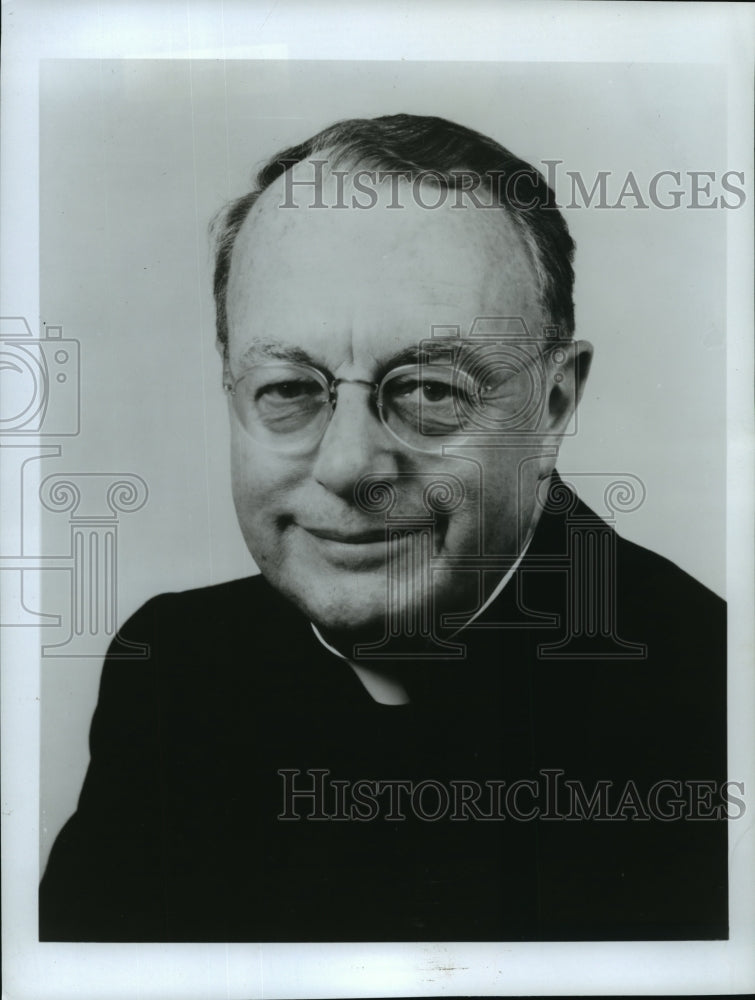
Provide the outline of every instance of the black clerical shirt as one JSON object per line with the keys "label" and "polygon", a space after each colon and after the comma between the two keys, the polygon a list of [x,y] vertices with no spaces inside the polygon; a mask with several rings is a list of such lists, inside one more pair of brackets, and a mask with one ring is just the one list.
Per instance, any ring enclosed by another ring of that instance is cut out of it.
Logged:
{"label": "black clerical shirt", "polygon": [[[578,501],[544,512],[526,557],[500,597],[461,635],[463,658],[416,660],[401,668],[412,702],[391,707],[375,703],[347,663],[333,656],[316,638],[308,621],[260,577],[152,599],[122,629],[125,639],[150,645],[143,661],[107,658],[91,732],[91,761],[77,809],[54,844],[40,891],[41,940],[166,941],[555,940],[721,938],[727,935],[725,692],[725,616],[723,602],[668,561],[621,539]],[[575,552],[603,552],[602,570],[579,577]]]}

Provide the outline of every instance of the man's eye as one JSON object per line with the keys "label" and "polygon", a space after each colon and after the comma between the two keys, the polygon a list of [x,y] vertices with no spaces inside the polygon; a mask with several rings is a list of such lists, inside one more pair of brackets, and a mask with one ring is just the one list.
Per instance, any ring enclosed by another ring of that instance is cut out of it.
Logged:
{"label": "man's eye", "polygon": [[454,387],[447,383],[436,381],[423,381],[421,388],[423,397],[428,402],[442,402],[451,398],[455,395]]}
{"label": "man's eye", "polygon": [[265,399],[272,403],[279,401],[293,402],[298,401],[308,401],[322,394],[322,388],[316,381],[303,379],[288,380],[264,384],[257,391],[257,399]]}
{"label": "man's eye", "polygon": [[397,381],[393,388],[394,395],[407,401],[434,403],[443,403],[459,396],[459,389],[451,381],[434,378],[405,378]]}

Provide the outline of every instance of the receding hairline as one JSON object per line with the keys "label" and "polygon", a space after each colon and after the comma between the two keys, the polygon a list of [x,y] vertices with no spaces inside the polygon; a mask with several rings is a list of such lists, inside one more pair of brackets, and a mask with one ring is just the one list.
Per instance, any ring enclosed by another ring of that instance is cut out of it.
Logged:
{"label": "receding hairline", "polygon": [[[281,197],[281,190],[289,193],[290,175],[315,162],[322,165],[322,178],[325,183],[339,185],[339,194],[343,193],[347,204],[354,175],[366,170],[376,174],[376,188],[387,192],[396,182],[406,189],[413,188],[418,179],[436,188],[447,186],[438,177],[443,171],[419,171],[412,177],[408,169],[389,170],[375,164],[371,158],[347,156],[335,147],[329,147],[293,164],[259,193],[236,231],[230,253],[228,283],[233,269],[236,245],[243,232],[253,229],[261,214],[267,219],[302,218],[290,213],[332,212],[340,219],[346,210],[356,212],[360,217],[371,211],[383,210],[399,218],[401,210],[391,209],[385,204],[363,209],[349,207],[342,209],[324,208],[302,203],[283,205],[279,199],[274,205],[273,200]],[[527,227],[519,223],[516,213],[504,202],[485,208],[469,203],[451,205],[444,203],[436,208],[417,205],[418,212],[429,212],[431,219],[439,211],[450,213],[450,218],[472,218],[485,240],[486,246],[494,257],[500,255],[502,231],[500,216],[504,218],[508,231],[505,236],[514,238],[529,263],[535,280],[538,303],[545,313],[549,312],[547,300],[547,278],[535,240]],[[301,193],[304,203],[312,199],[312,188],[304,188],[292,193]],[[412,198],[400,200],[402,205],[412,205]],[[272,209],[278,209],[279,215],[273,216]],[[391,179],[398,174],[398,182]],[[338,180],[336,172],[342,174]]]}
{"label": "receding hairline", "polygon": [[[371,118],[356,118],[338,121],[299,143],[275,154],[258,170],[252,189],[224,206],[213,219],[210,229],[216,245],[213,289],[216,308],[216,335],[219,346],[227,345],[228,331],[225,299],[232,253],[239,231],[258,200],[289,169],[334,149],[339,165],[348,161],[389,174],[434,176],[447,190],[457,187],[460,175],[472,176],[472,190],[491,189],[491,207],[503,208],[523,239],[541,291],[539,297],[548,322],[548,336],[569,339],[574,333],[573,266],[575,243],[545,177],[536,168],[487,135],[440,117],[401,113]],[[518,185],[524,179],[524,196]]]}

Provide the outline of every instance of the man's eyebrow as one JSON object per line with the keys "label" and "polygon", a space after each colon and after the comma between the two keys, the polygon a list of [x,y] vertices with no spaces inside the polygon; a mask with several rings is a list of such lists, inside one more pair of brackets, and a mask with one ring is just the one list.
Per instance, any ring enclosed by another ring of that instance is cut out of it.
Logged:
{"label": "man's eyebrow", "polygon": [[[402,365],[415,364],[421,361],[457,362],[472,351],[460,338],[428,338],[401,350],[380,364],[377,376],[379,378],[392,369]],[[309,365],[320,370],[325,370],[322,364],[300,347],[279,342],[256,340],[251,343],[239,359],[242,365],[251,365],[261,359],[287,361]]]}
{"label": "man's eyebrow", "polygon": [[240,359],[242,364],[253,363],[260,358],[295,362],[317,367],[317,362],[303,349],[292,345],[288,345],[278,342],[253,341],[251,345],[245,350]]}
{"label": "man's eyebrow", "polygon": [[395,367],[430,360],[456,362],[464,349],[464,342],[457,338],[442,339],[438,338],[424,340],[415,345],[406,348],[386,360],[380,367],[382,374]]}

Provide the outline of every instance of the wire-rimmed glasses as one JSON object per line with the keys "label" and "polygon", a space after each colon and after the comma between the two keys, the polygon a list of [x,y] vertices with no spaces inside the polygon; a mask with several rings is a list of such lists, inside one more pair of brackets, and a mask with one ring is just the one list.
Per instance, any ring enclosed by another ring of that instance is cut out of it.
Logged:
{"label": "wire-rimmed glasses", "polygon": [[305,453],[315,448],[324,435],[337,404],[339,387],[345,384],[361,385],[369,391],[373,408],[385,428],[399,442],[410,449],[428,453],[442,453],[444,446],[482,435],[531,433],[536,427],[545,402],[546,353],[507,344],[504,350],[471,352],[465,365],[426,359],[392,368],[378,381],[334,378],[312,365],[291,361],[267,361],[254,364],[235,377],[227,369],[223,388],[230,393],[236,415],[247,432],[266,447],[289,453]]}

